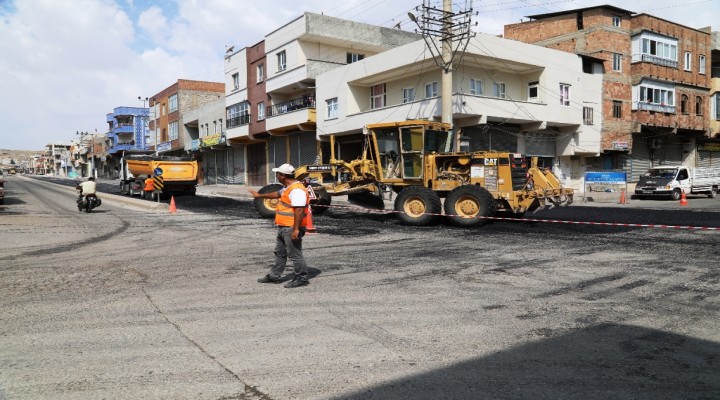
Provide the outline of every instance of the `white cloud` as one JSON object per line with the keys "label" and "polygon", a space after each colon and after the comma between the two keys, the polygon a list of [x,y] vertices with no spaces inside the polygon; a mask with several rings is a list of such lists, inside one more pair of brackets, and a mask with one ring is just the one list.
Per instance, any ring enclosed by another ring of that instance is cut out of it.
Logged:
{"label": "white cloud", "polygon": [[[325,0],[274,0],[270,2],[238,2],[234,0],[177,0],[173,2],[154,0],[14,0],[14,2],[0,1],[0,108],[0,148],[21,149],[41,149],[49,142],[71,140],[75,131],[107,131],[106,114],[121,106],[140,106],[137,96],[151,96],[179,79],[223,81],[223,57],[227,45],[237,49],[257,43],[266,35],[308,11],[390,27],[399,21],[406,30],[415,29],[405,13],[422,1],[355,0],[349,1]],[[491,0],[492,3],[475,1],[479,31],[501,35],[503,24],[518,23],[523,16],[609,3],[634,12],[644,12],[695,28],[711,25],[720,13],[720,0],[690,0],[683,4],[667,0],[638,0],[633,2],[577,0],[572,1],[532,0],[521,2]]]}

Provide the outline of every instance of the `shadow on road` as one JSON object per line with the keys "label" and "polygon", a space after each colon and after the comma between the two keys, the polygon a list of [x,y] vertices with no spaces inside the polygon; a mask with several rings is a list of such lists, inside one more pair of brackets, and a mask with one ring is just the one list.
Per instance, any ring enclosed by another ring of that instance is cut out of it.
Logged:
{"label": "shadow on road", "polygon": [[441,369],[395,381],[358,392],[341,396],[337,399],[550,399],[716,399],[720,390],[720,344],[652,329],[625,325],[603,324],[553,338],[514,348],[485,357],[478,358]]}

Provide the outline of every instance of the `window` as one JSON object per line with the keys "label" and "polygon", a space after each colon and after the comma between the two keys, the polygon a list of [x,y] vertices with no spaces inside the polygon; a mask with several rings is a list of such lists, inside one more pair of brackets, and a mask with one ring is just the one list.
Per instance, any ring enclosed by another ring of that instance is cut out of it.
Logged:
{"label": "window", "polygon": [[535,82],[529,82],[528,85],[528,101],[537,101],[538,99],[538,86],[539,82],[537,81],[533,81]]}
{"label": "window", "polygon": [[613,53],[613,58],[612,63],[613,61],[612,67],[613,71],[620,72],[622,68],[622,55],[617,53]]}
{"label": "window", "polygon": [[570,106],[570,85],[562,83],[559,85],[560,97],[560,104],[564,106]]}
{"label": "window", "polygon": [[672,90],[662,89],[649,86],[640,86],[640,102],[656,104],[663,106],[675,106],[674,99],[674,91]]}
{"label": "window", "polygon": [[178,139],[178,125],[179,125],[178,121],[172,121],[174,122],[170,122],[168,126],[169,130],[169,140],[174,140]]}
{"label": "window", "polygon": [[278,53],[277,54],[277,70],[278,72],[283,71],[286,69],[286,51],[282,51]]}
{"label": "window", "polygon": [[353,63],[361,60],[364,59],[364,55],[363,54],[353,53],[347,53],[347,64]]}
{"label": "window", "polygon": [[259,64],[257,67],[257,81],[258,83],[263,81],[264,79],[264,64]]}
{"label": "window", "polygon": [[433,82],[425,85],[425,98],[437,97],[438,95],[438,82]]}
{"label": "window", "polygon": [[376,109],[381,108],[385,106],[385,96],[386,84],[379,84],[371,87],[371,100],[370,109]]}
{"label": "window", "polygon": [[407,103],[411,102],[415,100],[415,88],[404,88],[403,91],[403,103]]}
{"label": "window", "polygon": [[261,102],[257,104],[257,120],[260,121],[265,119],[265,107],[264,102]]}
{"label": "window", "polygon": [[482,82],[481,80],[474,79],[470,79],[470,94],[475,95],[483,95],[483,91]]}
{"label": "window", "polygon": [[691,70],[692,66],[692,53],[690,52],[685,52],[684,55],[684,70],[689,71]]}
{"label": "window", "polygon": [[647,38],[642,38],[642,53],[650,55],[675,61],[677,61],[677,48],[676,44],[670,43],[666,43],[659,41]]}
{"label": "window", "polygon": [[583,121],[584,125],[593,125],[593,112],[594,112],[593,108],[589,107],[583,107]]}
{"label": "window", "polygon": [[505,84],[501,82],[494,82],[493,85],[493,95],[494,97],[503,98],[503,100],[506,96],[505,88]]}
{"label": "window", "polygon": [[240,74],[236,73],[232,75],[233,85],[233,90],[238,90],[239,88],[239,75]]}
{"label": "window", "polygon": [[613,100],[612,105],[613,117],[616,118],[622,118],[622,103],[621,101]]}
{"label": "window", "polygon": [[706,72],[706,58],[704,55],[700,55],[699,58],[699,73],[701,74],[705,74]]}
{"label": "window", "polygon": [[687,114],[689,113],[688,106],[688,96],[686,95],[682,95],[681,98],[681,113],[683,114]]}
{"label": "window", "polygon": [[169,96],[168,100],[169,104],[169,112],[173,112],[178,110],[178,98],[177,94],[172,94],[174,95]]}
{"label": "window", "polygon": [[333,99],[326,100],[327,110],[327,119],[339,118],[338,117],[338,99],[336,98],[331,98]]}
{"label": "window", "polygon": [[613,15],[612,18],[612,22],[613,26],[618,27],[620,27],[622,19],[621,16],[615,15]]}
{"label": "window", "polygon": [[698,96],[697,95],[695,105],[696,111],[696,115],[700,116],[703,115],[702,108],[702,97]]}
{"label": "window", "polygon": [[715,93],[711,99],[712,99],[713,109],[713,118],[716,120],[720,120],[720,91],[719,93]]}

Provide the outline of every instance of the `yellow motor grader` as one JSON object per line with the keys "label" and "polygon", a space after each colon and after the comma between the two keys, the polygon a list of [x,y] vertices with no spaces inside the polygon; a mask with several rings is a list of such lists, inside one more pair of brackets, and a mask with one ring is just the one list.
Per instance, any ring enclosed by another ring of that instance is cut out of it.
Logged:
{"label": "yellow motor grader", "polygon": [[[394,206],[398,219],[405,224],[419,226],[434,224],[443,213],[455,226],[480,226],[497,213],[520,218],[525,212],[538,210],[546,207],[572,204],[574,190],[562,186],[557,178],[547,169],[538,167],[536,158],[527,158],[521,154],[497,151],[453,151],[454,140],[447,124],[420,120],[409,120],[400,122],[366,125],[361,139],[356,141],[355,150],[357,157],[349,161],[336,159],[336,149],[351,156],[353,146],[337,144],[342,138],[330,137],[330,153],[329,162],[317,165],[306,165],[296,168],[296,178],[311,186],[317,198],[311,202],[313,214],[321,214],[330,205],[332,196],[347,195],[350,201],[361,202],[370,207],[383,209],[384,195],[395,192],[396,196]],[[255,207],[263,217],[274,216],[275,200],[255,199]],[[280,185],[274,184],[260,189],[261,193],[279,190]]]}

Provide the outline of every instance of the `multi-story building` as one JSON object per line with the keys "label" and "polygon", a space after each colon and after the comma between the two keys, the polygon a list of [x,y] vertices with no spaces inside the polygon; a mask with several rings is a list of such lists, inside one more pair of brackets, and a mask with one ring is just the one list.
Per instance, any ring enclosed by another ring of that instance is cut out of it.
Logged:
{"label": "multi-story building", "polygon": [[708,166],[720,166],[720,31],[714,31],[712,34],[711,68],[710,116],[710,136],[716,140],[709,141],[703,146],[698,149],[702,152],[706,154],[701,153],[701,158]]}
{"label": "multi-story building", "polygon": [[199,140],[199,129],[187,129],[193,125],[186,126],[184,116],[187,112],[222,98],[225,91],[224,83],[178,79],[178,81],[153,96],[148,100],[151,108],[149,129],[156,137],[153,141],[156,145],[156,151],[163,155],[181,156],[186,155],[192,148],[192,140]]}
{"label": "multi-story building", "polygon": [[[471,150],[492,150],[516,152],[539,157],[543,166],[552,167],[568,185],[577,187],[583,174],[582,166],[586,157],[597,157],[600,153],[600,115],[602,74],[583,71],[585,64],[592,65],[595,59],[482,34],[469,40],[466,52],[454,68],[452,83],[452,116],[454,129],[469,141]],[[317,78],[318,116],[317,129],[322,140],[329,134],[339,135],[336,140],[341,159],[355,158],[362,149],[358,136],[366,124],[416,119],[441,120],[441,92],[442,70],[435,63],[423,39],[410,44],[392,49],[350,65],[323,73]]]}
{"label": "multi-story building", "polygon": [[198,139],[192,139],[191,144],[188,150],[199,163],[198,182],[206,184],[217,184],[242,183],[242,176],[236,176],[233,172],[232,160],[228,156],[232,153],[232,149],[227,145],[225,125],[225,97],[220,97],[199,107],[186,112],[183,117],[185,129],[191,137],[198,137]]}
{"label": "multi-story building", "polygon": [[645,14],[638,14],[615,7],[605,5],[531,16],[529,21],[504,26],[504,37],[528,43],[592,57],[602,62],[603,79],[601,156],[595,160],[589,160],[591,169],[625,169],[629,175],[629,180],[634,181],[651,165],[698,165],[702,156],[697,147],[708,138],[709,125],[707,116],[710,81],[709,63],[711,39],[709,29],[698,30]]}
{"label": "multi-story building", "polygon": [[47,152],[46,163],[44,167],[45,171],[49,174],[68,177],[76,174],[73,167],[71,151],[72,144],[57,142],[55,143],[51,143],[46,145]]}
{"label": "multi-story building", "polygon": [[251,185],[263,185],[268,182],[270,167],[288,162],[294,165],[314,163],[318,155],[316,124],[315,82],[318,75],[326,71],[352,63],[395,47],[421,39],[419,35],[404,31],[365,24],[312,13],[307,13],[270,33],[260,42],[252,46],[228,52],[225,59],[227,126],[228,143],[236,149],[234,161],[245,163],[247,183]]}

